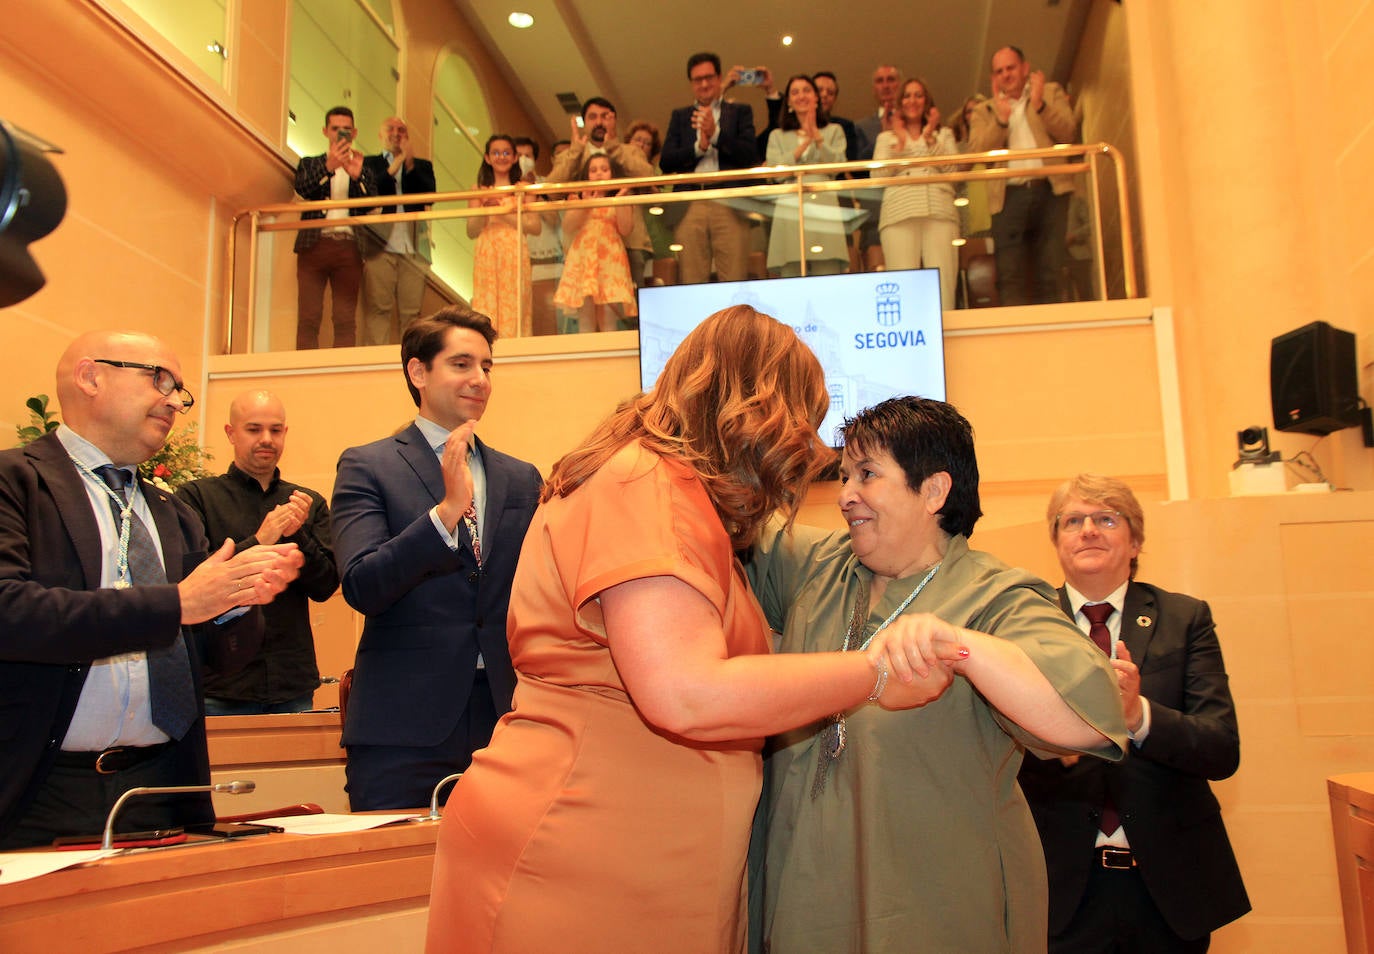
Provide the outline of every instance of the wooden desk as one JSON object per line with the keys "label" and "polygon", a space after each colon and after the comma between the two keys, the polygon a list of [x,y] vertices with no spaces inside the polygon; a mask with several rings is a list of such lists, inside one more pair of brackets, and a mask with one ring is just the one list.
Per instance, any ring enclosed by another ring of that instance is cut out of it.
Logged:
{"label": "wooden desk", "polygon": [[326,812],[345,813],[350,810],[344,788],[345,751],[340,746],[341,723],[338,712],[279,715],[225,716],[207,718],[207,735],[213,782],[250,779],[258,784],[254,794],[215,797],[216,814],[231,815],[303,802],[318,803]]}
{"label": "wooden desk", "polygon": [[277,954],[422,951],[437,823],[404,824],[340,835],[263,835],[229,842],[133,853],[0,888],[0,949],[8,954],[57,954],[68,951],[96,954],[143,949],[158,951],[247,951]]}
{"label": "wooden desk", "polygon": [[1328,790],[1348,954],[1374,954],[1374,772],[1335,776],[1328,778]]}

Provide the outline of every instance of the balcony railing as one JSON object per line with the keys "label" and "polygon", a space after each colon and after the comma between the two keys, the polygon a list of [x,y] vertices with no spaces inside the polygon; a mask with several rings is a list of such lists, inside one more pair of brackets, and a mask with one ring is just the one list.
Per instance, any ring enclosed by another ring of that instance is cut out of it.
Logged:
{"label": "balcony railing", "polygon": [[[959,194],[958,271],[942,281],[957,283],[956,308],[996,304],[992,248],[978,194],[992,180],[1072,177],[1078,233],[1072,268],[1064,271],[1066,301],[1140,297],[1127,174],[1120,152],[1106,143],[1034,149],[852,163],[758,168],[702,174],[559,183],[390,197],[386,201],[428,205],[426,211],[358,214],[345,220],[299,220],[302,202],[268,204],[236,214],[228,245],[226,353],[294,349],[296,286],[291,243],[277,240],[277,234],[340,226],[385,229],[399,220],[422,223],[434,240],[434,264],[425,266],[424,313],[446,303],[472,298],[472,241],[466,236],[468,221],[514,212],[518,236],[532,214],[551,227],[569,210],[630,206],[642,217],[656,244],[652,265],[640,281],[681,282],[678,252],[664,223],[681,217],[692,202],[726,203],[749,228],[748,278],[775,277],[781,263],[794,274],[873,268],[858,252],[865,234],[877,236],[876,221],[888,190],[952,183]],[[558,267],[552,264],[528,274],[529,294],[517,295],[513,314],[500,316],[503,336],[556,333],[570,330],[568,318],[551,308]],[[312,210],[377,208],[380,200],[370,197],[308,204]],[[643,190],[620,197],[588,199],[579,196],[586,189]],[[1008,158],[1055,160],[1037,168],[1005,168]],[[510,200],[506,208],[469,207],[467,202],[497,196]],[[361,331],[367,292],[359,292],[358,326]],[[933,171],[922,175],[903,174],[923,166]],[[394,314],[389,341],[397,340]],[[670,191],[684,185],[699,187],[689,191]]]}

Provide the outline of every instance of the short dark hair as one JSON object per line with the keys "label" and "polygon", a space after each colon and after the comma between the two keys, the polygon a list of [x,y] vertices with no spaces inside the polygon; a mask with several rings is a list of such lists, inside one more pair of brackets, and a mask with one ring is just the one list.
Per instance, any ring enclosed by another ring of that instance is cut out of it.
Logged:
{"label": "short dark hair", "polygon": [[324,120],[325,126],[328,126],[330,117],[337,115],[347,116],[350,120],[356,122],[353,111],[348,106],[335,106],[328,110]]}
{"label": "short dark hair", "polygon": [[519,136],[514,139],[514,145],[518,147],[523,145],[531,147],[533,154],[533,158],[537,160],[540,154],[540,149],[538,143],[530,137],[524,136]]}
{"label": "short dark hair", "polygon": [[979,492],[979,475],[971,425],[951,403],[913,396],[906,396],[887,400],[846,419],[840,430],[842,442],[862,455],[878,450],[887,452],[904,471],[910,489],[918,492],[926,479],[939,472],[949,473],[952,486],[939,513],[941,529],[947,534],[970,536],[978,519],[982,516]]}
{"label": "short dark hair", "polygon": [[613,113],[617,112],[614,105],[604,97],[599,96],[595,96],[586,100],[583,104],[581,110],[581,115],[585,120],[588,110],[593,106],[599,106]]}
{"label": "short dark hair", "polygon": [[719,56],[713,53],[707,52],[700,52],[688,57],[686,72],[689,79],[691,78],[691,73],[694,68],[702,63],[707,62],[712,63],[717,75],[721,75],[721,62]]}
{"label": "short dark hair", "polygon": [[475,331],[485,339],[489,347],[493,345],[498,335],[489,317],[460,304],[447,306],[432,314],[415,320],[408,325],[403,335],[401,346],[401,367],[407,387],[416,406],[422,405],[419,391],[410,380],[407,370],[410,359],[419,359],[426,369],[430,368],[434,359],[443,349],[448,331],[453,328],[465,328]]}
{"label": "short dark hair", "polygon": [[812,74],[811,79],[814,84],[819,78],[824,77],[830,79],[835,86],[838,94],[839,88],[838,79],[833,72],[826,70],[822,70]]}

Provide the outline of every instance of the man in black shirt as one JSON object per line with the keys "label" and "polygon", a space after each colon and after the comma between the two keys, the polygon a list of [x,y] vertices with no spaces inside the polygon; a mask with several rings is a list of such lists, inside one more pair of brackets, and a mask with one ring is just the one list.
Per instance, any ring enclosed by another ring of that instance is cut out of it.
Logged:
{"label": "man in black shirt", "polygon": [[305,559],[299,575],[263,612],[266,627],[261,651],[246,667],[232,675],[205,674],[205,705],[208,716],[296,712],[310,710],[319,677],[309,616],[309,601],[324,602],[340,584],[332,550],[328,505],[319,493],[281,480],[277,465],[284,450],[287,427],[283,403],[268,391],[249,391],[234,398],[225,431],[235,453],[226,475],[193,481],[179,488],[176,494],[202,517],[211,543],[232,539],[238,552],[257,544],[296,543]]}

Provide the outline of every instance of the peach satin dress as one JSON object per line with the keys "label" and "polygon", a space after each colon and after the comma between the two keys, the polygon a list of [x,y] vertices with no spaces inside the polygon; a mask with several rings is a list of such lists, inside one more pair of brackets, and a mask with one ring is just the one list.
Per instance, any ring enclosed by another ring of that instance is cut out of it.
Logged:
{"label": "peach satin dress", "polygon": [[701,593],[719,610],[730,655],[768,653],[768,628],[706,493],[691,469],[632,445],[621,450],[576,492],[541,505],[525,538],[511,599],[508,632],[518,680],[513,710],[500,720],[489,748],[480,750],[448,801],[439,835],[428,928],[428,952],[445,952],[630,952],[700,954],[743,951],[745,940],[745,864],[751,821],[761,784],[761,740],[703,744],[665,735],[646,724],[625,691],[607,646],[597,594],[622,582],[653,576],[675,576]]}

